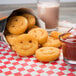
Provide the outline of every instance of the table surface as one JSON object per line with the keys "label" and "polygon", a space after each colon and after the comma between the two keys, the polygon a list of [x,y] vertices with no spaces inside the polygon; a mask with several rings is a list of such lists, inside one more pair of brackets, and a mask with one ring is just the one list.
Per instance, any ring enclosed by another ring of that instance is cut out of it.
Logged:
{"label": "table surface", "polygon": [[[60,21],[66,20],[73,23],[76,23],[76,3],[61,3],[60,10],[60,12],[59,17]],[[36,8],[36,4],[18,4],[20,5],[16,4],[18,5],[14,4],[12,5],[0,5],[0,17],[6,16],[7,15],[8,16],[11,12],[12,10],[23,7],[33,8],[34,10],[38,10]]]}
{"label": "table surface", "polygon": [[[50,62],[46,63],[38,61],[35,57],[36,56],[22,57],[17,55],[16,52],[15,52],[11,50],[10,49],[7,45],[6,43],[0,42],[0,76],[76,76],[76,65],[73,65],[65,63],[63,59],[62,52],[59,59],[53,62]],[[60,20],[67,20],[71,22],[75,23],[76,13],[76,7],[68,7],[64,8],[66,7],[61,7],[60,10]],[[7,10],[9,9],[4,9],[4,11],[1,7],[0,12],[0,17],[5,16],[10,14],[13,9],[18,8],[16,7],[12,8],[8,7],[11,9]],[[36,10],[36,7],[32,7],[32,8]],[[76,30],[72,31],[75,32],[76,32]]]}

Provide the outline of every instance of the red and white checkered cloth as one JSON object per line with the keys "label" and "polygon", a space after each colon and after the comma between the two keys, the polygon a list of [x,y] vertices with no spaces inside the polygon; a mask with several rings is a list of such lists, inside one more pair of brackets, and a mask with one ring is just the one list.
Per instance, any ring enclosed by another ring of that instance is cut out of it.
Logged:
{"label": "red and white checkered cloth", "polygon": [[[76,76],[76,65],[74,65],[66,64],[63,60],[62,52],[60,58],[57,60],[53,62],[46,63],[40,62],[34,57],[36,56],[23,57],[19,56],[13,51],[9,49],[9,47],[5,44],[7,43],[1,42],[0,43],[0,76]],[[72,31],[72,32],[76,32],[76,29]]]}

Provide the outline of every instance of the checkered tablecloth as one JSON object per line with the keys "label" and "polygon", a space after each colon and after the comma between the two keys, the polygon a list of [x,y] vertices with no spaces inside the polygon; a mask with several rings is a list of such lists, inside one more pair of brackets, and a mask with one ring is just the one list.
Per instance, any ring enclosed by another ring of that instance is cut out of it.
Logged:
{"label": "checkered tablecloth", "polygon": [[[74,65],[66,64],[63,60],[62,52],[60,58],[57,60],[52,62],[46,63],[40,62],[34,57],[36,56],[22,57],[17,55],[16,52],[15,52],[11,50],[10,49],[6,44],[7,43],[1,42],[0,43],[0,76],[76,76],[76,65]],[[76,30],[71,31],[74,32],[76,32]]]}

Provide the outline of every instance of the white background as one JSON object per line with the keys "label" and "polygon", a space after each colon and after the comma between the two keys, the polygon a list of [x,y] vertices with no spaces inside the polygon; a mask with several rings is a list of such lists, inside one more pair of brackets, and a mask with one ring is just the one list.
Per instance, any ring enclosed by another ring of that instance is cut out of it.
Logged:
{"label": "white background", "polygon": [[[18,4],[25,3],[23,4],[28,3],[36,3],[38,1],[36,0],[0,0],[0,4]],[[59,0],[62,2],[76,2],[76,0]]]}

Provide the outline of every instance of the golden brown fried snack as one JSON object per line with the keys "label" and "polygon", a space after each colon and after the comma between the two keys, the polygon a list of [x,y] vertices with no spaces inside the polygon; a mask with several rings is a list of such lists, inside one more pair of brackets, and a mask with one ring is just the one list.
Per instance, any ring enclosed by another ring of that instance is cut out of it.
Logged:
{"label": "golden brown fried snack", "polygon": [[33,26],[29,28],[28,27],[28,31],[29,31],[34,28],[41,28],[39,26],[35,25]]}
{"label": "golden brown fried snack", "polygon": [[33,15],[29,14],[23,14],[24,17],[27,18],[28,22],[28,29],[32,28],[35,24],[36,22],[35,17]]}
{"label": "golden brown fried snack", "polygon": [[6,39],[9,44],[10,45],[14,45],[15,44],[14,40],[20,35],[16,35],[8,34],[10,35],[6,35]]}
{"label": "golden brown fried snack", "polygon": [[50,35],[50,36],[55,38],[59,38],[59,35],[61,35],[61,33],[56,31],[52,31]]}
{"label": "golden brown fried snack", "polygon": [[21,56],[29,56],[34,54],[38,47],[38,41],[35,39],[36,38],[29,34],[23,34],[19,36],[18,36],[16,40],[15,41],[15,45],[11,47],[18,53],[16,54],[19,54]]}
{"label": "golden brown fried snack", "polygon": [[21,34],[25,32],[28,26],[28,22],[27,19],[22,16],[14,16],[10,18],[7,23],[7,30],[12,34]]}
{"label": "golden brown fried snack", "polygon": [[71,34],[72,33],[67,33],[63,35],[62,38],[63,39],[64,39],[70,36]]}
{"label": "golden brown fried snack", "polygon": [[31,29],[28,33],[28,34],[32,35],[37,39],[40,44],[42,44],[46,42],[48,37],[48,35],[47,31],[41,28],[33,28],[35,29]]}
{"label": "golden brown fried snack", "polygon": [[60,52],[61,51],[57,48],[53,47],[43,47],[37,50],[36,51],[36,58],[40,61],[46,62],[53,61],[59,58]]}
{"label": "golden brown fried snack", "polygon": [[52,37],[48,37],[47,42],[46,42],[41,46],[46,47],[60,47],[61,46],[61,42],[59,41],[60,40]]}

